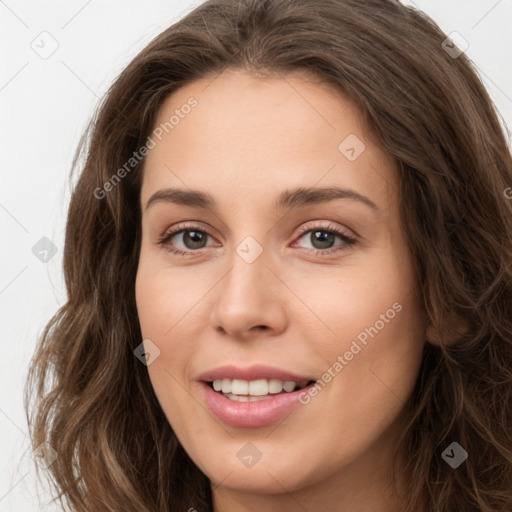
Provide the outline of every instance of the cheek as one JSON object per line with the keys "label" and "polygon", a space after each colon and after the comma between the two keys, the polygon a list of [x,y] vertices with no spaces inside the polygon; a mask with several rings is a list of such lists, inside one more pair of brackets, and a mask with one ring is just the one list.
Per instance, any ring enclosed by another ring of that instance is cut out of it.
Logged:
{"label": "cheek", "polygon": [[189,361],[193,354],[194,347],[187,338],[187,334],[183,329],[187,324],[187,313],[190,309],[188,303],[192,302],[193,294],[188,287],[181,285],[178,277],[159,269],[146,260],[141,259],[136,280],[135,289],[137,309],[142,335],[145,340],[149,340],[158,347],[159,355],[147,368],[153,389],[162,408],[169,422],[175,426],[176,418],[180,417],[179,412],[184,410],[187,406],[184,400],[181,383]]}
{"label": "cheek", "polygon": [[[157,395],[166,394],[172,395],[179,391],[177,381],[186,382],[189,375],[188,368],[198,349],[199,335],[208,321],[207,312],[204,306],[206,297],[213,285],[215,274],[194,271],[193,266],[177,268],[166,267],[164,258],[149,255],[148,257],[141,256],[135,284],[135,291],[138,316],[143,338],[151,340],[158,348],[160,352],[159,356],[152,365],[148,366],[148,371]],[[165,409],[167,411],[172,405],[171,401]]]}
{"label": "cheek", "polygon": [[[320,341],[323,348],[329,356],[342,353],[350,348],[351,341],[358,339],[363,344],[378,334],[381,346],[398,341],[397,336],[388,336],[403,320],[404,316],[416,316],[419,309],[412,292],[414,282],[406,266],[400,266],[393,253],[384,250],[376,252],[363,264],[356,264],[333,267],[329,272],[317,273],[297,279],[292,270],[283,280],[293,283],[294,294],[301,300],[290,302],[292,307],[295,303],[297,308],[290,307],[289,313],[293,321],[306,327],[310,324],[310,334]],[[406,337],[403,331],[402,340]]]}
{"label": "cheek", "polygon": [[179,283],[166,277],[164,272],[159,271],[145,260],[141,258],[135,285],[135,291],[138,317],[142,334],[144,340],[148,340],[158,348],[159,355],[147,369],[154,389],[158,398],[162,399],[162,390],[173,388],[174,384],[172,377],[177,371],[175,365],[185,361],[186,354],[179,354],[185,345],[172,341],[180,339],[174,334],[180,326],[180,321],[186,313],[183,309],[183,301],[180,301],[178,293]]}
{"label": "cheek", "polygon": [[[375,256],[363,267],[353,266],[337,269],[337,274],[317,281],[313,288],[311,279],[302,282],[304,287],[297,287],[297,294],[307,298],[307,302],[314,305],[315,316],[323,321],[317,325],[326,326],[315,334],[312,326],[310,330],[311,339],[316,339],[315,352],[320,355],[324,365],[323,380],[330,382],[333,411],[340,410],[335,404],[345,403],[344,410],[354,413],[357,409],[363,418],[370,411],[380,411],[386,416],[386,407],[393,409],[404,404],[414,385],[421,361],[424,344],[425,318],[416,293],[414,277],[405,252],[398,254],[392,251],[375,251]],[[351,405],[346,402],[350,396]]]}
{"label": "cheek", "polygon": [[182,268],[173,268],[166,266],[164,258],[147,256],[147,258],[141,257],[135,285],[136,300],[139,319],[143,334],[148,337],[154,336],[161,339],[167,339],[176,331],[190,326],[191,320],[194,316],[194,307],[205,296],[212,285],[208,276],[203,272],[194,272],[193,266]]}

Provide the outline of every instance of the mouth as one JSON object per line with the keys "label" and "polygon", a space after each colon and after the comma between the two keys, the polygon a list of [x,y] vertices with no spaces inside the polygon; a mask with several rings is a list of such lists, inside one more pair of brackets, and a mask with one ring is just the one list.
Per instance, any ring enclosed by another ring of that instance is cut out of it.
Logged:
{"label": "mouth", "polygon": [[[250,366],[242,366],[230,364],[208,370],[196,378],[199,385],[198,389],[200,398],[216,418],[225,424],[235,427],[263,427],[282,420],[303,404],[303,395],[309,393],[309,388],[318,383],[313,374],[307,373],[300,374],[283,368],[260,364],[254,364]],[[308,411],[297,413],[301,415],[314,413],[314,409],[307,408]]]}
{"label": "mouth", "polygon": [[[216,418],[225,424],[235,427],[263,427],[281,421],[304,403],[300,397],[309,390],[317,381],[282,381],[280,385],[271,378],[265,388],[265,383],[261,382],[268,379],[259,379],[255,381],[245,381],[238,379],[226,379],[228,387],[224,388],[225,380],[215,379],[218,381],[200,381],[200,394],[206,405]],[[308,407],[307,411],[315,412]]]}
{"label": "mouth", "polygon": [[205,382],[210,388],[218,394],[230,400],[238,402],[255,402],[269,399],[277,395],[292,393],[301,390],[314,383],[314,380],[304,380],[299,382],[293,381],[285,381],[277,379],[264,379],[250,380],[223,378]]}

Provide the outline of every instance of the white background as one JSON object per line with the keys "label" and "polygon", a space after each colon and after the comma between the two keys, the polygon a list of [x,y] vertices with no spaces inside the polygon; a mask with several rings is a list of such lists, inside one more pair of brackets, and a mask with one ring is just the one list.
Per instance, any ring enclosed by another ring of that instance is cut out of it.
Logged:
{"label": "white background", "polygon": [[[2,240],[0,286],[1,335],[3,356],[0,360],[0,437],[1,441],[0,512],[20,511],[57,510],[56,505],[44,506],[47,495],[43,486],[37,486],[29,449],[22,396],[28,365],[37,340],[45,324],[65,300],[61,267],[65,219],[70,193],[69,170],[80,135],[95,106],[115,77],[152,38],[201,2],[186,0],[102,0],[40,1],[0,0],[0,36],[2,44],[0,83],[1,125],[1,161],[0,216]],[[508,126],[512,128],[512,2],[508,0],[416,0],[404,2],[418,7],[431,16],[448,35],[455,30],[470,44],[466,53],[474,62],[482,79]],[[32,254],[32,247],[45,235],[57,246],[57,253],[45,264]],[[59,44],[57,50],[47,59],[42,58],[30,47],[37,44],[44,30]]]}

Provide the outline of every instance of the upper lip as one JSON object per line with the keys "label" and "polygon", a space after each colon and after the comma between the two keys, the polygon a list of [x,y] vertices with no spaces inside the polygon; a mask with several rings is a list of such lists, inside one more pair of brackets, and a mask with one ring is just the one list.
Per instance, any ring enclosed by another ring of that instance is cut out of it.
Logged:
{"label": "upper lip", "polygon": [[314,377],[307,375],[300,375],[287,370],[260,364],[256,364],[247,367],[243,367],[232,365],[225,365],[214,368],[203,373],[199,376],[198,380],[206,382],[211,382],[218,379],[239,379],[249,381],[264,379],[274,379],[284,381],[291,381],[299,383],[305,381],[315,380]]}

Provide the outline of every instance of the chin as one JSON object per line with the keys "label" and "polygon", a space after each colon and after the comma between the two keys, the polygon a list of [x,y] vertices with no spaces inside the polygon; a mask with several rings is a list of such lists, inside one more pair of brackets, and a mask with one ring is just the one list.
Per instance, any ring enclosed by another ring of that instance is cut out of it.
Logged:
{"label": "chin", "polygon": [[245,468],[238,464],[232,464],[222,467],[215,467],[206,474],[212,483],[212,485],[218,485],[243,494],[282,494],[284,488],[289,492],[293,492],[298,490],[305,486],[308,480],[308,476],[297,471],[298,464],[304,464],[299,461],[287,461],[287,467],[281,468],[277,468],[273,460],[268,460],[265,465],[261,461],[251,468]]}

